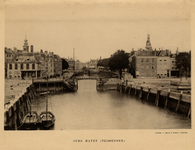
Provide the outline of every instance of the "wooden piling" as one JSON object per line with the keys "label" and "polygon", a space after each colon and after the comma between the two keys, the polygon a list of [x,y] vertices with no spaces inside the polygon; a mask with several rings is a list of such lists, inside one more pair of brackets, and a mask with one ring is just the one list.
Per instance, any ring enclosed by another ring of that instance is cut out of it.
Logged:
{"label": "wooden piling", "polygon": [[187,117],[190,118],[191,112],[191,107],[190,105],[189,111]]}
{"label": "wooden piling", "polygon": [[150,90],[152,88],[149,87],[148,89],[147,100],[148,101],[149,100]]}
{"label": "wooden piling", "polygon": [[134,95],[136,96],[137,90],[137,86],[135,87],[135,91]]}
{"label": "wooden piling", "polygon": [[165,106],[164,108],[166,109],[167,107],[168,101],[170,94],[170,89],[169,89],[166,97]]}
{"label": "wooden piling", "polygon": [[156,99],[155,104],[156,102],[157,107],[159,103],[160,91],[162,90],[157,90]]}
{"label": "wooden piling", "polygon": [[132,85],[132,84],[130,84],[129,89],[129,93],[128,93],[130,96]]}
{"label": "wooden piling", "polygon": [[56,85],[54,81],[54,93],[56,93]]}
{"label": "wooden piling", "polygon": [[180,97],[177,104],[175,112],[177,112],[177,111],[179,108],[180,102],[182,98],[183,91],[181,91]]}
{"label": "wooden piling", "polygon": [[14,116],[14,129],[17,130],[17,113],[15,111]]}
{"label": "wooden piling", "polygon": [[139,96],[140,100],[141,99],[143,94],[143,87],[141,85]]}
{"label": "wooden piling", "polygon": [[120,93],[122,93],[122,85],[120,85]]}

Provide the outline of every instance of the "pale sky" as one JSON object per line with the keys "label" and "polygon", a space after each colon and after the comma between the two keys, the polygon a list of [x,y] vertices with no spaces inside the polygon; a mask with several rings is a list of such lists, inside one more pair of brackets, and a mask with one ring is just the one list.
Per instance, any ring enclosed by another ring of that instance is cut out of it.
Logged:
{"label": "pale sky", "polygon": [[179,51],[187,51],[191,50],[191,26],[190,5],[184,2],[174,3],[153,3],[149,4],[143,3],[128,3],[125,0],[123,3],[117,2],[112,2],[104,3],[103,1],[98,3],[92,2],[88,3],[68,2],[57,1],[59,2],[42,3],[38,2],[34,3],[13,3],[9,0],[5,7],[5,46],[11,48],[16,47],[22,50],[26,31],[29,46],[30,45],[34,45],[34,51],[40,51],[40,49],[52,51],[62,57],[73,57],[73,48],[75,48],[75,55],[77,59],[83,62],[89,61],[91,59],[107,58],[112,54],[119,49],[122,49],[129,53],[133,47],[136,51],[139,48],[145,48],[148,33],[150,34],[152,47],[157,48],[169,49],[173,52],[175,52],[178,46]]}

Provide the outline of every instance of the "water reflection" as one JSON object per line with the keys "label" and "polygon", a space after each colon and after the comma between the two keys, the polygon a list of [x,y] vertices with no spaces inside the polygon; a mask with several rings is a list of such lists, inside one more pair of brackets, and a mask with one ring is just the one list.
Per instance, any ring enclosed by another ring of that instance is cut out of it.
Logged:
{"label": "water reflection", "polygon": [[[157,107],[154,105],[141,100],[135,97],[115,91],[116,90],[110,91],[98,92],[96,89],[96,80],[82,80],[78,82],[78,91],[74,93],[66,93],[55,95],[49,96],[49,109],[52,110],[56,118],[55,125],[53,129],[58,130],[85,130],[110,129],[183,129],[187,129],[191,128],[191,120],[188,118],[179,114],[173,112],[169,110]],[[34,101],[33,105],[33,109],[39,113],[45,109],[45,103],[47,96],[38,99]]]}

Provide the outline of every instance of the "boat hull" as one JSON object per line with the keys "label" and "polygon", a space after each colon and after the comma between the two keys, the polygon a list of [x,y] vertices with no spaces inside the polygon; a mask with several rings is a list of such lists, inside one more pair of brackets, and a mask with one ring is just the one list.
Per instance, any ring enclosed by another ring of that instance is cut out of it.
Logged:
{"label": "boat hull", "polygon": [[47,129],[51,127],[55,124],[55,117],[52,113],[48,111],[49,112],[43,112],[39,115],[40,121],[41,126]]}
{"label": "boat hull", "polygon": [[22,129],[27,130],[33,130],[37,129],[37,125],[39,122],[39,118],[36,112],[34,111],[32,112],[28,112],[24,117],[22,121]]}

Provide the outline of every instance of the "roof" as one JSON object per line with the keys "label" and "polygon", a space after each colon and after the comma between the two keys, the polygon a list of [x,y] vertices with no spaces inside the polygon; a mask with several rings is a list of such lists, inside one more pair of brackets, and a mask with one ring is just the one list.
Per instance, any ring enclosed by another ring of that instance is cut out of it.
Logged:
{"label": "roof", "polygon": [[14,56],[10,62],[15,63],[40,63],[39,58],[38,56],[34,55],[32,54],[34,53],[26,53],[24,54],[18,54]]}
{"label": "roof", "polygon": [[9,48],[5,48],[5,53],[14,53],[15,55],[15,52]]}

